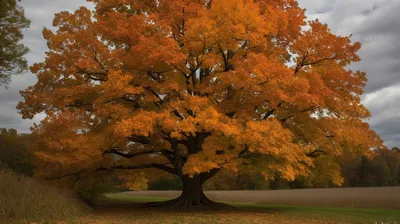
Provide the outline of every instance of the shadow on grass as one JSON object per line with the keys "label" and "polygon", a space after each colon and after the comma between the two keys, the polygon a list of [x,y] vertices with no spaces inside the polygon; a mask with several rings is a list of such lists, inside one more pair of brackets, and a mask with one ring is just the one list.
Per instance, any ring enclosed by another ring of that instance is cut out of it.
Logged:
{"label": "shadow on grass", "polygon": [[[296,218],[296,217],[323,220],[331,220],[348,222],[353,223],[363,223],[400,222],[400,210],[380,209],[343,208],[337,207],[319,207],[307,206],[285,205],[248,204],[242,203],[231,203],[223,202],[234,207],[232,208],[225,208],[220,210],[206,211],[194,211],[188,213],[205,214],[233,214],[237,213],[246,214],[262,214]],[[103,208],[104,210],[125,211],[148,213],[155,211],[167,212],[171,214],[183,214],[179,212],[168,211],[164,208],[144,208],[140,206],[147,202],[160,202],[169,200],[173,198],[167,197],[141,196],[133,196],[121,194],[107,194],[107,199],[98,204],[99,208]]]}
{"label": "shadow on grass", "polygon": [[262,213],[269,212],[277,212],[283,215],[286,215],[294,217],[305,217],[313,219],[323,219],[343,221],[354,223],[376,223],[399,223],[400,219],[400,210],[386,209],[378,209],[352,208],[330,207],[300,206],[288,205],[276,205],[254,204],[230,204],[242,209],[240,211],[257,211]]}
{"label": "shadow on grass", "polygon": [[[142,205],[149,202],[159,202],[168,201],[174,198],[168,197],[140,196],[132,196],[120,194],[109,194],[105,196],[108,198],[96,204],[98,208],[102,208],[121,209],[126,210],[130,209],[141,210],[167,210],[164,208],[143,208]],[[225,203],[233,207],[231,208],[225,208],[218,210],[217,209],[218,213],[223,213],[238,212],[265,213],[279,213],[292,212],[296,210],[296,207],[292,206],[269,205],[237,203],[232,203],[220,201],[215,202]],[[211,212],[216,212],[216,210],[211,211],[201,211],[206,213]],[[175,211],[169,211],[173,213]]]}

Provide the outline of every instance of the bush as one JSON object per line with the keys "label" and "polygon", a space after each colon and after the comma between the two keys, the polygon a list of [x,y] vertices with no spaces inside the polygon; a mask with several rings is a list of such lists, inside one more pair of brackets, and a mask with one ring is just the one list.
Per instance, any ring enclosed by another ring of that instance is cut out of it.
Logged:
{"label": "bush", "polygon": [[156,180],[149,183],[149,190],[182,190],[183,188],[182,179],[181,181],[180,177],[174,175],[168,174],[168,175],[160,177],[160,178]]}
{"label": "bush", "polygon": [[88,207],[75,196],[69,192],[53,187],[46,183],[40,182],[29,177],[24,176],[8,171],[2,170],[0,174],[0,223],[8,223],[29,222],[33,221],[38,222],[55,223],[83,215],[91,211],[89,207]]}
{"label": "bush", "polygon": [[93,174],[91,176],[84,178],[77,183],[75,187],[75,190],[79,196],[80,199],[90,206],[94,206],[98,202],[106,198],[105,193],[112,193],[121,192],[121,190],[116,187],[119,183],[117,178],[113,175],[97,175]]}
{"label": "bush", "polygon": [[17,173],[23,174],[27,176],[32,176],[33,166],[33,154],[28,151],[28,147],[32,138],[29,134],[20,134],[14,129],[8,129],[0,128],[0,169],[8,168],[12,170]]}

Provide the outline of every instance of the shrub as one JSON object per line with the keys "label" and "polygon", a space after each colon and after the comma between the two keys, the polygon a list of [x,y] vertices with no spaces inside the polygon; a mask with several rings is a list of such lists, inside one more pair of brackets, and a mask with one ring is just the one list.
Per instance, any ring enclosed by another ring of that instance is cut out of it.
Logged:
{"label": "shrub", "polygon": [[54,223],[83,215],[90,212],[90,208],[82,202],[75,196],[71,193],[60,189],[43,182],[40,182],[32,178],[16,174],[10,171],[2,170],[0,174],[0,223],[38,222]]}

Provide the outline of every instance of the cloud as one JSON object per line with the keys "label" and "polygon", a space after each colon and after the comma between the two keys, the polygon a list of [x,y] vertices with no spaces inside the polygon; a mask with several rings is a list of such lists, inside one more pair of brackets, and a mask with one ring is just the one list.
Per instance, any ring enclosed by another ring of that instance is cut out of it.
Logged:
{"label": "cloud", "polygon": [[394,146],[400,146],[400,84],[395,85],[381,89],[373,93],[368,94],[363,97],[363,103],[370,111],[372,115],[370,122],[371,127],[385,139],[386,139],[386,145],[393,147]]}

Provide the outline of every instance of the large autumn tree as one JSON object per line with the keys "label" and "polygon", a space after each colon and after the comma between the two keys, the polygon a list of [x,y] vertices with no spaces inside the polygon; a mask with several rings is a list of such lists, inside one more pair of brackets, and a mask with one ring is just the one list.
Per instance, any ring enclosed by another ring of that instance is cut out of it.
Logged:
{"label": "large autumn tree", "polygon": [[[88,0],[96,5],[93,11],[83,7],[73,13],[61,12],[54,19],[55,32],[45,28],[43,32],[49,48],[45,61],[31,66],[31,71],[37,75],[38,82],[21,93],[25,100],[17,106],[25,119],[43,112],[48,116],[31,130],[38,141],[32,146],[40,169],[37,174],[55,178],[73,175],[78,178],[91,173],[115,171],[136,183],[144,181],[143,170],[161,170],[181,177],[184,186],[181,197],[165,203],[173,208],[187,209],[193,206],[215,206],[203,193],[202,184],[223,168],[261,173],[264,178],[272,178],[278,173],[280,177],[292,180],[298,176],[307,176],[316,164],[320,172],[333,183],[341,184],[342,180],[336,158],[345,150],[367,155],[371,148],[380,147],[382,142],[366,122],[371,113],[359,102],[366,81],[365,72],[347,70],[347,65],[360,60],[356,54],[361,44],[351,42],[349,37],[336,36],[323,24],[318,21],[307,22],[303,11],[294,0]],[[140,172],[126,172],[133,169]]]}

